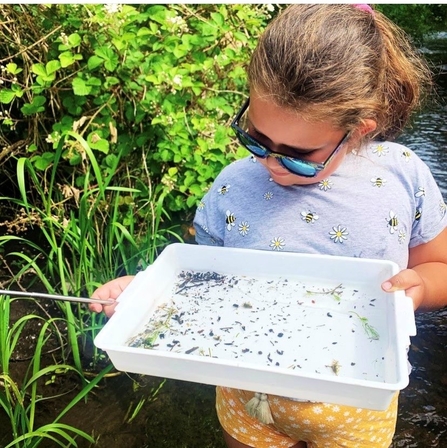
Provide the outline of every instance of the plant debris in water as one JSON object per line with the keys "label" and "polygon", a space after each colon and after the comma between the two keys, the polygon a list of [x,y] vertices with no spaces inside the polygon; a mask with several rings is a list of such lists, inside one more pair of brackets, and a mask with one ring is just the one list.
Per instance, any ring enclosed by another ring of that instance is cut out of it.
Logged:
{"label": "plant debris in water", "polygon": [[344,285],[308,285],[304,282],[280,277],[272,279],[184,270],[179,273],[169,294],[160,300],[159,305],[152,313],[149,321],[142,330],[128,341],[128,346],[190,355],[241,361],[259,366],[289,369],[299,369],[303,372],[338,375],[384,382],[386,360],[383,355],[388,342],[379,343],[379,328],[383,328],[386,309],[385,301],[378,301],[367,292]]}

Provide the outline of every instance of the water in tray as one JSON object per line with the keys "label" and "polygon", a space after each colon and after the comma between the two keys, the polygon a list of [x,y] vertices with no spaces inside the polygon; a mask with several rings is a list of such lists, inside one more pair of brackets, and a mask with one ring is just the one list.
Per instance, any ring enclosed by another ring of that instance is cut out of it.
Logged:
{"label": "water in tray", "polygon": [[164,297],[144,328],[128,342],[130,346],[198,356],[204,356],[253,364],[263,368],[300,369],[300,374],[325,374],[381,382],[385,381],[388,335],[384,301],[377,300],[367,285],[329,284],[311,284],[303,279],[278,277],[272,278],[257,278],[233,275],[223,275],[213,272],[181,271],[171,291]]}

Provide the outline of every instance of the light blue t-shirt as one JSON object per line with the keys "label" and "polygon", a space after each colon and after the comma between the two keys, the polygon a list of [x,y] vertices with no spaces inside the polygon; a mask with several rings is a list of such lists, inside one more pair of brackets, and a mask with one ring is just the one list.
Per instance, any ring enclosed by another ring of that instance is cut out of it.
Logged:
{"label": "light blue t-shirt", "polygon": [[392,260],[402,269],[407,268],[409,248],[428,242],[440,234],[447,224],[446,206],[441,193],[427,165],[412,150],[393,142],[374,142],[359,151],[347,154],[339,168],[331,176],[316,184],[301,186],[281,186],[272,181],[267,170],[253,156],[231,163],[218,176],[212,186],[199,205],[194,220],[197,243],[202,244],[276,251],[285,251]]}

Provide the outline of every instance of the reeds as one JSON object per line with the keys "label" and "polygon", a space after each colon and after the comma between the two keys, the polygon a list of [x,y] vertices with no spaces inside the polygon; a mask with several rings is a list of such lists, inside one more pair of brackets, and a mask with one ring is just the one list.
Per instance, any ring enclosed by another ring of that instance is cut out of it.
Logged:
{"label": "reeds", "polygon": [[[10,311],[13,300],[5,296],[0,296],[0,358],[1,370],[0,381],[2,388],[0,395],[0,405],[6,413],[10,420],[12,441],[3,448],[18,447],[37,447],[43,439],[49,439],[53,441],[55,446],[77,446],[76,438],[80,437],[93,443],[94,439],[82,430],[60,422],[61,418],[91,391],[102,378],[111,370],[112,366],[108,366],[96,375],[92,381],[86,382],[83,373],[71,365],[57,363],[49,365],[43,365],[42,361],[44,352],[50,339],[54,338],[59,339],[58,321],[64,320],[59,318],[52,318],[46,319],[36,314],[28,314],[20,318],[15,322],[10,322]],[[79,383],[83,385],[78,393],[50,423],[38,426],[35,421],[39,405],[42,401],[58,398],[45,395],[45,387],[41,386],[49,376],[67,375],[71,374],[79,378]],[[35,338],[34,351],[25,374],[22,378],[16,377],[10,365],[19,340],[23,337],[27,330],[27,326],[38,320],[40,330]]]}
{"label": "reeds", "polygon": [[[53,164],[43,173],[38,171],[27,157],[17,160],[17,186],[20,193],[19,198],[1,197],[0,201],[24,210],[19,219],[28,220],[27,227],[33,229],[33,238],[17,235],[4,235],[0,237],[0,247],[10,245],[21,249],[9,251],[3,258],[5,266],[13,274],[5,286],[13,285],[32,290],[43,289],[50,293],[85,296],[90,296],[99,285],[124,273],[134,273],[152,263],[159,251],[172,239],[182,241],[173,228],[162,228],[164,218],[169,217],[163,206],[164,197],[160,189],[152,189],[150,179],[141,180],[130,173],[118,175],[119,157],[115,158],[107,173],[101,167],[94,152],[81,136],[70,131],[63,135],[57,147]],[[85,359],[85,345],[93,346],[92,341],[105,321],[103,315],[93,315],[81,304],[58,302],[57,317],[28,314],[10,323],[10,298],[0,297],[1,310],[0,321],[0,381],[4,390],[0,395],[0,404],[10,418],[13,441],[7,447],[35,447],[41,439],[51,439],[56,446],[76,446],[77,436],[94,442],[91,436],[79,429],[65,425],[58,420],[88,394],[112,367],[108,366],[97,374],[91,382],[85,374],[85,369],[96,371],[105,357],[95,349],[91,358]],[[80,392],[51,423],[37,427],[35,417],[42,394],[43,380],[52,375],[58,376],[63,371],[79,377]],[[35,350],[25,378],[14,378],[9,367],[12,353],[30,321],[40,320],[41,326],[35,341]],[[86,157],[82,188],[67,179],[61,185],[61,172],[64,166],[63,153],[68,144],[76,144]],[[59,347],[58,354],[50,365],[43,364],[42,354],[49,338],[57,338]]]}

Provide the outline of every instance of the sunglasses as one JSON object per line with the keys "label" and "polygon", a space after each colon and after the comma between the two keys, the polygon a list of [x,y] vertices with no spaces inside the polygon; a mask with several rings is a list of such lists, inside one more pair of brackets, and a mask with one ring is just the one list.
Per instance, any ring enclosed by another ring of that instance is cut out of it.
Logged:
{"label": "sunglasses", "polygon": [[273,152],[268,148],[251,136],[239,126],[241,119],[248,108],[249,104],[249,98],[245,103],[237,114],[232,123],[231,126],[240,142],[247,150],[255,156],[261,158],[273,157],[286,169],[293,174],[308,178],[315,177],[321,171],[326,168],[348,139],[349,133],[345,135],[336,147],[325,161],[320,163],[304,160],[296,157],[292,157]]}

